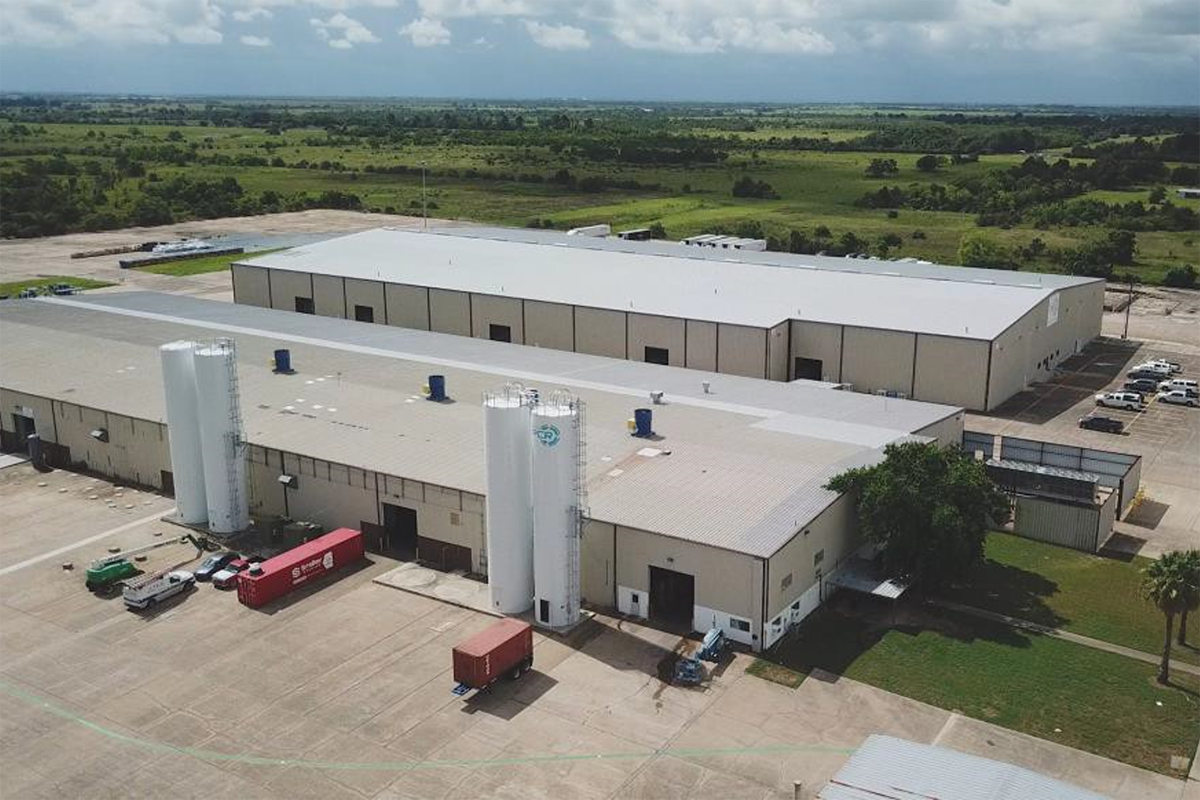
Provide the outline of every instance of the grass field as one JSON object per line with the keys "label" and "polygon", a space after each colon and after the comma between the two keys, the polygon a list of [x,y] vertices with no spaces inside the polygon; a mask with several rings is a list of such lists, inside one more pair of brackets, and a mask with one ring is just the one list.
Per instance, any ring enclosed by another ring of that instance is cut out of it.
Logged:
{"label": "grass field", "polygon": [[[960,588],[943,593],[946,598],[956,602],[1058,628],[1154,654],[1160,654],[1164,635],[1164,617],[1138,594],[1142,569],[1150,563],[1148,559],[1136,557],[1130,562],[1092,555],[1003,533],[988,535],[985,564]],[[1188,626],[1188,640],[1192,647],[1173,647],[1173,658],[1200,665],[1200,614],[1192,614]]]}
{"label": "grass field", "polygon": [[60,283],[68,284],[80,290],[86,290],[107,287],[113,284],[87,278],[68,276],[50,276],[34,279],[4,283],[0,283],[0,296],[14,296],[27,288],[38,288]]}
{"label": "grass field", "polygon": [[137,267],[140,271],[164,275],[168,275],[180,277],[229,270],[232,263],[243,259],[251,255],[264,255],[278,251],[283,248],[277,248],[247,253],[228,254],[213,256],[187,259],[155,264],[144,267]]}
{"label": "grass field", "polygon": [[[0,169],[13,169],[26,158],[47,159],[59,153],[73,163],[111,173],[113,147],[152,152],[155,147],[194,148],[194,163],[147,162],[145,177],[120,177],[100,194],[96,214],[128,215],[149,185],[181,175],[194,179],[235,178],[248,194],[313,195],[330,190],[358,195],[366,209],[411,213],[421,205],[420,163],[428,164],[427,194],[431,216],[472,220],[519,227],[549,220],[558,228],[604,221],[619,229],[661,223],[672,239],[746,222],[759,223],[766,234],[785,237],[792,228],[811,234],[819,225],[829,228],[834,239],[848,231],[874,244],[890,233],[901,239],[888,255],[955,264],[962,237],[979,231],[1012,249],[1028,245],[1036,236],[1050,248],[1070,248],[1106,235],[1099,227],[1038,229],[1028,226],[978,228],[973,214],[939,211],[865,209],[853,204],[865,193],[883,186],[948,185],[1021,163],[1026,155],[982,155],[976,163],[947,164],[931,174],[915,168],[921,153],[805,151],[762,147],[763,141],[799,136],[847,142],[872,132],[870,110],[839,109],[835,114],[799,108],[760,117],[748,128],[740,117],[678,116],[664,123],[671,133],[708,137],[729,155],[722,161],[684,166],[638,165],[620,161],[592,161],[571,149],[548,146],[535,135],[475,137],[446,132],[435,135],[410,133],[384,146],[364,140],[345,140],[315,127],[291,127],[273,135],[260,128],[241,127],[50,123],[39,126],[35,135],[11,137],[0,143]],[[1185,263],[1200,264],[1200,233],[1153,231],[1139,233],[1135,271],[1145,281],[1158,283],[1169,268]],[[563,168],[579,178],[590,176],[616,181],[636,181],[642,188],[589,192],[549,181],[496,179],[494,175],[533,175],[546,179]],[[731,184],[744,175],[768,182],[779,197],[770,201],[731,196]],[[1095,192],[1084,196],[1113,203],[1147,200],[1148,186],[1124,191]],[[900,171],[884,179],[867,178],[863,171],[873,158],[894,159]],[[280,159],[282,166],[231,166],[213,160]],[[1055,271],[1059,266],[1046,255],[1024,265],[1027,270]],[[401,166],[411,170],[401,175],[368,170]],[[92,180],[86,169],[77,179],[84,184]],[[478,170],[494,177],[470,176],[467,170]],[[1200,201],[1177,201],[1172,201],[1200,208]]]}
{"label": "grass field", "polygon": [[769,653],[770,660],[803,673],[818,668],[968,716],[1161,773],[1182,777],[1186,772],[1171,769],[1171,756],[1193,757],[1200,734],[1200,679],[1185,674],[1173,674],[1170,687],[1155,683],[1155,666],[1053,638],[1019,631],[968,616],[947,612],[912,626],[875,625],[864,616],[828,605],[817,611]]}

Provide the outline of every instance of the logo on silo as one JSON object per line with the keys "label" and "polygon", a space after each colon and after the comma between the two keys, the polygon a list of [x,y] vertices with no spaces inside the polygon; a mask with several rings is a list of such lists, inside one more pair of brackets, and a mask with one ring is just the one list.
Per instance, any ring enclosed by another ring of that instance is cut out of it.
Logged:
{"label": "logo on silo", "polygon": [[553,447],[559,442],[561,435],[559,428],[551,424],[543,424],[534,431],[535,438],[543,445],[547,447]]}

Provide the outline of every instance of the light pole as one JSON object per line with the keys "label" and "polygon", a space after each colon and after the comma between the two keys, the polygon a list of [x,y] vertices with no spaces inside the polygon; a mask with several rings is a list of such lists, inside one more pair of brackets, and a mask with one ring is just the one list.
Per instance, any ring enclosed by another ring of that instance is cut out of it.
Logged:
{"label": "light pole", "polygon": [[1129,294],[1127,304],[1125,310],[1124,331],[1122,337],[1123,341],[1128,338],[1128,332],[1130,311],[1134,298],[1134,277],[1131,273],[1128,277],[1129,283]]}
{"label": "light pole", "polygon": [[422,160],[421,163],[422,189],[422,216],[423,222],[422,226],[423,230],[427,230],[427,213],[426,190],[426,161]]}

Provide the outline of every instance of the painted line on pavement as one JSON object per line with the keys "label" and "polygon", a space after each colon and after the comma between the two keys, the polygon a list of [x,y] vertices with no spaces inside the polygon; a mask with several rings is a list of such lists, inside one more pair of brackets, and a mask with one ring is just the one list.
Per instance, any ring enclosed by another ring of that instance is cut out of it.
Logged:
{"label": "painted line on pavement", "polygon": [[95,535],[64,546],[43,554],[0,569],[0,576],[6,575],[66,553],[80,547],[120,533],[146,523],[174,513],[176,509],[172,508],[158,512]]}

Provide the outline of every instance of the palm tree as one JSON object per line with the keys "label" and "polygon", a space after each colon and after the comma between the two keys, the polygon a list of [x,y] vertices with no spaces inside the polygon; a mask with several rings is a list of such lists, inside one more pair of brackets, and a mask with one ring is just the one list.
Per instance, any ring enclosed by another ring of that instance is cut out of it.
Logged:
{"label": "palm tree", "polygon": [[1200,610],[1200,550],[1192,549],[1184,552],[1183,556],[1188,565],[1186,568],[1192,577],[1191,590],[1187,597],[1187,603],[1181,613],[1177,642],[1180,646],[1186,644],[1186,630],[1189,612]]}
{"label": "palm tree", "polygon": [[1197,592],[1197,578],[1194,574],[1192,558],[1184,551],[1173,551],[1165,554],[1144,569],[1141,588],[1144,597],[1153,603],[1165,615],[1166,627],[1162,658],[1157,679],[1161,683],[1167,683],[1169,679],[1170,652],[1175,615],[1182,613],[1188,608],[1191,596]]}

